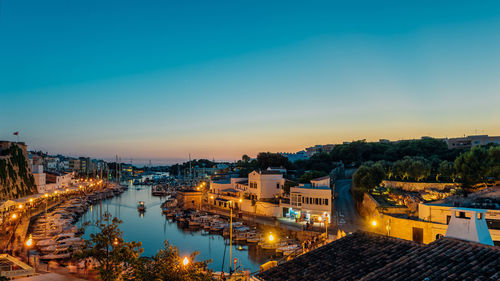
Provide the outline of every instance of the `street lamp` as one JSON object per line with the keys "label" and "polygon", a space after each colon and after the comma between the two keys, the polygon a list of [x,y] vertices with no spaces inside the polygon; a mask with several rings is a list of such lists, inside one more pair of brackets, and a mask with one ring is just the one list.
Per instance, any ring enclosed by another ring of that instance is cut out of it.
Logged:
{"label": "street lamp", "polygon": [[377,221],[376,220],[372,220],[371,225],[375,227],[376,225],[377,227]]}
{"label": "street lamp", "polygon": [[189,263],[189,259],[186,257],[185,256],[182,262],[184,266],[187,266]]}
{"label": "street lamp", "polygon": [[12,216],[12,219],[16,219],[17,217],[18,216],[14,213]]}
{"label": "street lamp", "polygon": [[26,244],[27,250],[28,264],[30,264],[30,249],[33,245],[33,242],[32,235],[30,234],[28,239],[25,244]]}
{"label": "street lamp", "polygon": [[268,238],[270,242],[273,242],[274,240],[274,236],[271,234],[273,233],[271,233]]}

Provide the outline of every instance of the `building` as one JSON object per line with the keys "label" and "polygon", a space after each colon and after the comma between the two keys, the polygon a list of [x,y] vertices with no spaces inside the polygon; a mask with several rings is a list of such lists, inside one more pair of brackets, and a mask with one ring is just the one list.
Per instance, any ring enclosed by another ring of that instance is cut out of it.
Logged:
{"label": "building", "polygon": [[206,201],[208,205],[218,208],[223,208],[227,209],[231,206],[236,210],[264,216],[281,217],[282,214],[278,199],[283,193],[283,188],[286,181],[281,172],[273,170],[266,170],[264,171],[254,171],[248,174],[248,178],[213,177],[210,183],[210,192]]}
{"label": "building", "polygon": [[283,178],[283,174],[281,172],[272,170],[267,170],[258,172],[256,171],[251,172],[248,176],[248,189],[246,193],[251,197],[249,198],[258,200],[275,198],[282,194],[283,188],[286,180]]}
{"label": "building", "polygon": [[43,165],[32,165],[32,170],[35,183],[37,190],[38,193],[45,193],[46,191],[46,175],[43,170]]}
{"label": "building", "polygon": [[475,146],[481,145],[494,144],[500,144],[500,136],[477,135],[473,135],[471,136],[445,139],[449,149],[464,148],[471,148]]}
{"label": "building", "polygon": [[289,204],[287,200],[281,200],[280,206],[283,208],[283,216],[308,221],[321,222],[326,218],[330,224],[331,220],[331,216],[333,199],[333,192],[330,186],[330,177],[328,176],[323,177],[311,180],[311,184],[299,184],[299,186],[290,187]]}
{"label": "building", "polygon": [[200,191],[179,191],[178,194],[178,203],[181,208],[188,209],[201,209],[202,196],[202,192]]}
{"label": "building", "polygon": [[307,157],[310,157],[314,155],[315,154],[323,152],[327,153],[331,151],[336,146],[333,144],[328,144],[324,145],[316,145],[312,147],[309,147],[305,149]]}
{"label": "building", "polygon": [[367,232],[358,231],[268,270],[262,272],[256,275],[253,280],[269,281],[328,280],[500,280],[500,248],[449,237],[441,238],[427,245]]}
{"label": "building", "polygon": [[79,172],[80,170],[80,159],[75,159],[71,158],[68,160],[69,164],[69,169],[70,171]]}
{"label": "building", "polygon": [[71,182],[72,174],[68,173],[60,172],[46,172],[46,183],[47,187],[50,183],[50,185],[48,189],[51,189],[47,191],[53,191],[51,190],[66,188],[70,186]]}
{"label": "building", "polygon": [[298,160],[305,160],[309,159],[305,150],[304,150],[293,153],[289,153],[281,152],[277,153],[287,158],[292,163]]}
{"label": "building", "polygon": [[[435,239],[438,234],[444,235],[442,226],[448,226],[452,218],[453,210],[457,210],[457,207],[454,207],[448,204],[432,203],[421,203],[418,207],[418,218],[424,221],[433,223],[431,229],[431,239],[433,235]],[[470,210],[475,212],[479,212],[479,210],[484,213],[484,219],[490,235],[495,245],[500,245],[500,209],[488,209],[466,208],[461,208],[465,210]],[[471,218],[477,219],[475,213]],[[470,218],[472,215],[466,215]],[[446,231],[447,227],[443,230]]]}

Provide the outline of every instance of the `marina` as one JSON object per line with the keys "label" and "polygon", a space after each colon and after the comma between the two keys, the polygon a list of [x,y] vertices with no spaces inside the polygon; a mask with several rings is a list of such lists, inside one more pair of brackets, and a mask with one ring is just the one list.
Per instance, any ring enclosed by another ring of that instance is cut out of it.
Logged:
{"label": "marina", "polygon": [[[152,195],[152,186],[143,185],[139,188],[131,186],[121,194],[115,197],[103,200],[89,207],[76,224],[80,228],[84,222],[95,223],[106,211],[124,222],[118,226],[123,232],[123,236],[126,241],[141,241],[144,249],[143,256],[151,256],[161,249],[165,240],[178,248],[181,255],[189,254],[195,251],[200,252],[196,260],[213,260],[207,267],[215,272],[223,270],[229,272],[229,236],[226,219],[216,215],[211,215],[201,212],[184,211],[166,212],[168,205],[175,206],[175,199],[169,199]],[[237,258],[237,265],[242,269],[254,272],[260,270],[260,265],[268,261],[277,252],[267,250],[259,246],[256,232],[248,232],[249,228],[245,226],[240,222],[233,223],[234,230],[233,244],[231,250],[233,260]],[[97,229],[88,226],[82,238],[88,239]],[[144,207],[145,212],[138,209]]]}

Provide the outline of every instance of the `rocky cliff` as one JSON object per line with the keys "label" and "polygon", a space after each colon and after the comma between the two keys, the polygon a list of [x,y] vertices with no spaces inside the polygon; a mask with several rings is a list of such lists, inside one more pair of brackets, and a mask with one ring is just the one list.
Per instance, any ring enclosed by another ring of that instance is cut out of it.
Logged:
{"label": "rocky cliff", "polygon": [[36,187],[34,183],[34,180],[29,163],[26,147],[24,144],[10,143],[10,146],[5,146],[0,152],[0,199],[13,199],[36,193]]}

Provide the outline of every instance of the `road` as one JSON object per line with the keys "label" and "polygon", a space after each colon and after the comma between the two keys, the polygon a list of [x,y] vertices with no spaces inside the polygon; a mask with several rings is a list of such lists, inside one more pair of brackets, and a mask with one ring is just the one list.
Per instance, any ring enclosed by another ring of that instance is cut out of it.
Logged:
{"label": "road", "polygon": [[356,207],[355,202],[350,191],[352,181],[349,178],[344,180],[337,180],[335,184],[335,188],[336,196],[334,202],[334,208],[338,215],[339,228],[347,233],[366,229],[366,223],[362,217],[358,213]]}

